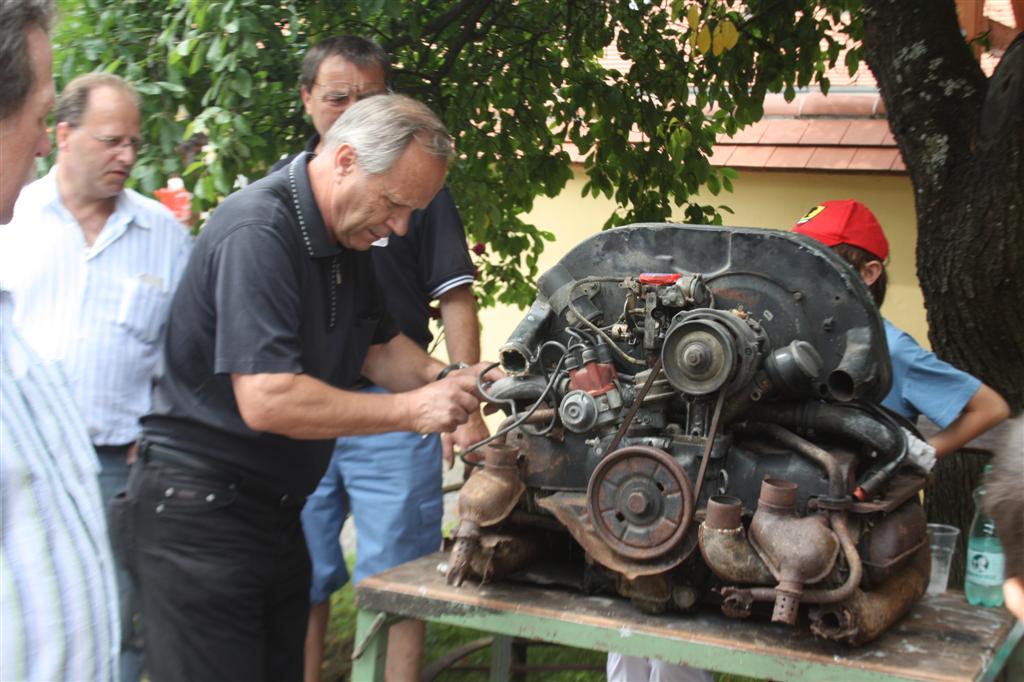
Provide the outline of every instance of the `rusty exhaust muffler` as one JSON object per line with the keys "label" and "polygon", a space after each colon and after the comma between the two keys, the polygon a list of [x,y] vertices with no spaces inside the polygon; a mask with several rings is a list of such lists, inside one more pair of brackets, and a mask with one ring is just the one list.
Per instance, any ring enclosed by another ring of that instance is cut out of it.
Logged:
{"label": "rusty exhaust muffler", "polygon": [[792,625],[796,623],[797,613],[805,585],[819,582],[831,572],[838,554],[840,544],[823,515],[796,517],[796,484],[778,479],[767,478],[763,481],[757,510],[751,522],[750,539],[752,545],[777,580],[773,621]]}
{"label": "rusty exhaust muffler", "polygon": [[738,498],[726,496],[713,496],[708,501],[706,519],[701,525],[699,531],[699,544],[701,553],[706,563],[716,575],[724,580],[731,582],[761,585],[773,585],[775,580],[771,573],[749,542],[744,531],[741,520],[742,504]]}
{"label": "rusty exhaust muffler", "polygon": [[[750,528],[750,542],[778,583],[774,588],[749,588],[727,587],[722,589],[722,611],[731,617],[747,617],[754,601],[775,601],[772,621],[795,625],[800,603],[833,603],[845,600],[858,588],[863,576],[863,567],[850,533],[845,512],[830,512],[828,518],[819,515],[800,518],[795,516],[796,485],[788,481],[766,478],[762,485],[761,497]],[[820,582],[832,572],[841,547],[849,567],[849,574],[845,582],[837,588],[804,590],[805,585]]]}
{"label": "rusty exhaust muffler", "polygon": [[458,496],[457,513],[461,521],[452,536],[455,540],[450,556],[446,579],[449,584],[461,585],[471,570],[474,555],[480,550],[480,528],[496,525],[508,516],[525,490],[525,486],[520,477],[517,464],[519,448],[505,444],[491,444],[484,449],[483,467],[476,469],[463,486]]}
{"label": "rusty exhaust muffler", "polygon": [[856,588],[848,599],[838,603],[812,609],[810,615],[812,632],[818,636],[856,646],[866,643],[876,638],[900,619],[925,592],[930,576],[930,546],[925,542],[904,567],[875,590],[868,593]]}

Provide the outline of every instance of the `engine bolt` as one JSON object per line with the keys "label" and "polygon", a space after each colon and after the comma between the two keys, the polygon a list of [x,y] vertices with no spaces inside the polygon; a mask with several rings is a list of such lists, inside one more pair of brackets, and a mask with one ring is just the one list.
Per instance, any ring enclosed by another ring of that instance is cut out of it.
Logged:
{"label": "engine bolt", "polygon": [[706,349],[703,344],[695,343],[687,346],[684,351],[683,356],[683,360],[686,365],[694,369],[701,369],[707,366],[708,360]]}
{"label": "engine bolt", "polygon": [[629,495],[626,505],[627,509],[633,514],[637,515],[642,514],[648,510],[649,502],[645,494],[639,491],[635,491]]}

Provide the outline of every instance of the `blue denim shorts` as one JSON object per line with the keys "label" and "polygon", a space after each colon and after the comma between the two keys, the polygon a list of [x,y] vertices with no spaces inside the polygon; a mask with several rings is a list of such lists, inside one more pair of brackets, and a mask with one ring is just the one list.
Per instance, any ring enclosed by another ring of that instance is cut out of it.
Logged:
{"label": "blue denim shorts", "polygon": [[416,433],[398,432],[378,435],[339,438],[326,473],[315,491],[307,500],[302,513],[302,522],[313,570],[310,598],[312,605],[324,602],[350,579],[339,540],[342,525],[349,514],[353,515],[356,528],[356,560],[353,579],[357,583],[367,577],[438,550],[441,546],[442,496],[442,468],[439,436],[433,434],[425,438]]}

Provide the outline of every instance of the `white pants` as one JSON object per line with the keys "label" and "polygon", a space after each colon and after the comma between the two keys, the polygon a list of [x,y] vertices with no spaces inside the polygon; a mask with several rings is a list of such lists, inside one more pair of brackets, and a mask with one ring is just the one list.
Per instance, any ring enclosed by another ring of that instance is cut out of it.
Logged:
{"label": "white pants", "polygon": [[662,661],[640,657],[626,656],[611,652],[607,656],[606,672],[608,682],[713,682],[714,676],[710,671],[698,669],[683,665],[666,663]]}

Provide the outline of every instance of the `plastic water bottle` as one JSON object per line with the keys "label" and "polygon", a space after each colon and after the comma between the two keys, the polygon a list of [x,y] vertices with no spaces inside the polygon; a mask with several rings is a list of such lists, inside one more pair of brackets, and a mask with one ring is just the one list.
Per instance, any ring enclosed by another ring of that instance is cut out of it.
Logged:
{"label": "plastic water bottle", "polygon": [[[1002,606],[1004,599],[1002,587],[1004,579],[1004,552],[996,533],[994,521],[984,512],[983,504],[985,493],[985,484],[976,489],[973,495],[976,511],[970,530],[968,541],[965,592],[967,600],[970,604],[991,607]],[[990,469],[987,465],[985,471],[986,477]]]}

